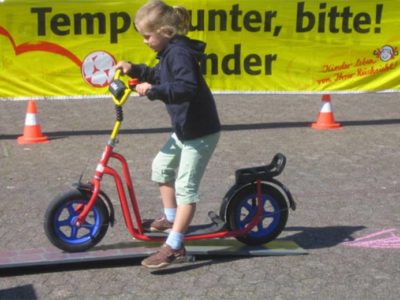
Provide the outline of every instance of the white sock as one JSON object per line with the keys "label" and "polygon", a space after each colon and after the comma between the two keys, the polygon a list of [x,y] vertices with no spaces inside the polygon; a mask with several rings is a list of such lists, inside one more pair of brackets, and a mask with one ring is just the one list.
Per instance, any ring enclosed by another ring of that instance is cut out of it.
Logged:
{"label": "white sock", "polygon": [[164,208],[164,213],[166,217],[166,218],[169,222],[173,223],[175,219],[177,209],[175,208]]}
{"label": "white sock", "polygon": [[171,231],[168,236],[167,241],[166,239],[166,244],[170,246],[172,249],[177,250],[181,248],[183,242],[184,236],[185,235],[179,232]]}

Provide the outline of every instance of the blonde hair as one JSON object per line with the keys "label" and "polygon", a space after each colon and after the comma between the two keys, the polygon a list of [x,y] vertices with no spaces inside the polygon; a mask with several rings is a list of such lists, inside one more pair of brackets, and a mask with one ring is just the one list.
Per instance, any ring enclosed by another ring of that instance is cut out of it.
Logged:
{"label": "blonde hair", "polygon": [[159,33],[165,37],[170,38],[174,37],[176,35],[185,35],[188,33],[190,25],[190,13],[182,6],[170,6],[162,1],[157,0],[153,0],[142,6],[137,12],[135,16],[135,24],[141,24],[146,30]]}

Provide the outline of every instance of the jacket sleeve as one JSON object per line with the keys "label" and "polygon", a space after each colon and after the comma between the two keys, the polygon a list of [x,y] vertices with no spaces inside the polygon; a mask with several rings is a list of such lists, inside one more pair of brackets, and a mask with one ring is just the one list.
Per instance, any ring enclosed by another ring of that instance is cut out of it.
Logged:
{"label": "jacket sleeve", "polygon": [[158,75],[157,68],[158,70],[158,65],[153,68],[143,64],[132,64],[131,62],[132,67],[130,71],[126,74],[129,76],[133,78],[137,78],[141,81],[144,82],[148,82],[152,84],[154,84],[158,83]]}
{"label": "jacket sleeve", "polygon": [[199,72],[200,72],[198,63],[194,56],[183,49],[178,49],[164,58],[167,61],[162,65],[168,69],[162,71],[169,73],[168,80],[160,84],[155,84],[149,92],[148,95],[149,99],[159,99],[168,104],[178,104],[192,100],[195,96],[198,90]]}

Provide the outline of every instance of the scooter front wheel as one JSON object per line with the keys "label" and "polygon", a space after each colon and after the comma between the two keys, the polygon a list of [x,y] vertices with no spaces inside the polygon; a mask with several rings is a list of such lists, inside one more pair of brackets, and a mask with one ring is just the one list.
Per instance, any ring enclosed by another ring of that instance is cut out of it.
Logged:
{"label": "scooter front wheel", "polygon": [[[236,239],[246,244],[253,245],[260,245],[274,240],[282,231],[287,223],[288,215],[288,207],[284,197],[280,192],[266,185],[262,185],[261,199],[263,208],[262,216],[258,224],[249,232],[245,235],[236,237]],[[255,185],[248,185],[241,190],[231,199],[227,213],[227,222],[231,230],[241,230],[251,223],[257,212],[257,193]]]}
{"label": "scooter front wheel", "polygon": [[49,205],[44,217],[44,227],[45,233],[51,243],[62,250],[69,252],[77,252],[89,249],[98,243],[104,236],[108,230],[109,222],[109,216],[107,207],[102,200],[98,199],[86,218],[84,223],[80,226],[76,226],[76,220],[88,202],[91,194],[87,192],[76,190],[72,190],[54,199]]}

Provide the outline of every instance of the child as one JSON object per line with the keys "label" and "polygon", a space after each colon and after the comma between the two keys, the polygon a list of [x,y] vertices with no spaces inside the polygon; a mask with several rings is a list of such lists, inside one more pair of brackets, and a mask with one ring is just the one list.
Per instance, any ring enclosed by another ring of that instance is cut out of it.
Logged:
{"label": "child", "polygon": [[173,133],[154,160],[152,166],[152,180],[158,182],[165,215],[158,219],[152,220],[150,226],[151,230],[170,231],[166,241],[156,253],[142,261],[142,265],[149,268],[161,268],[173,263],[181,262],[185,260],[186,251],[183,244],[184,235],[193,218],[199,197],[198,193],[199,185],[207,164],[218,142],[220,133],[220,123],[214,99],[200,71],[199,63],[204,55],[205,43],[190,39],[185,36],[189,30],[190,20],[190,15],[184,7],[172,7],[161,1],[150,1],[139,9],[135,17],[135,27],[143,37],[146,44],[157,53],[158,63],[154,68],[141,64],[135,64],[121,60],[116,67],[129,76],[139,78],[141,82],[135,89],[141,97],[146,95],[150,100],[158,99],[164,102],[172,122]]}

